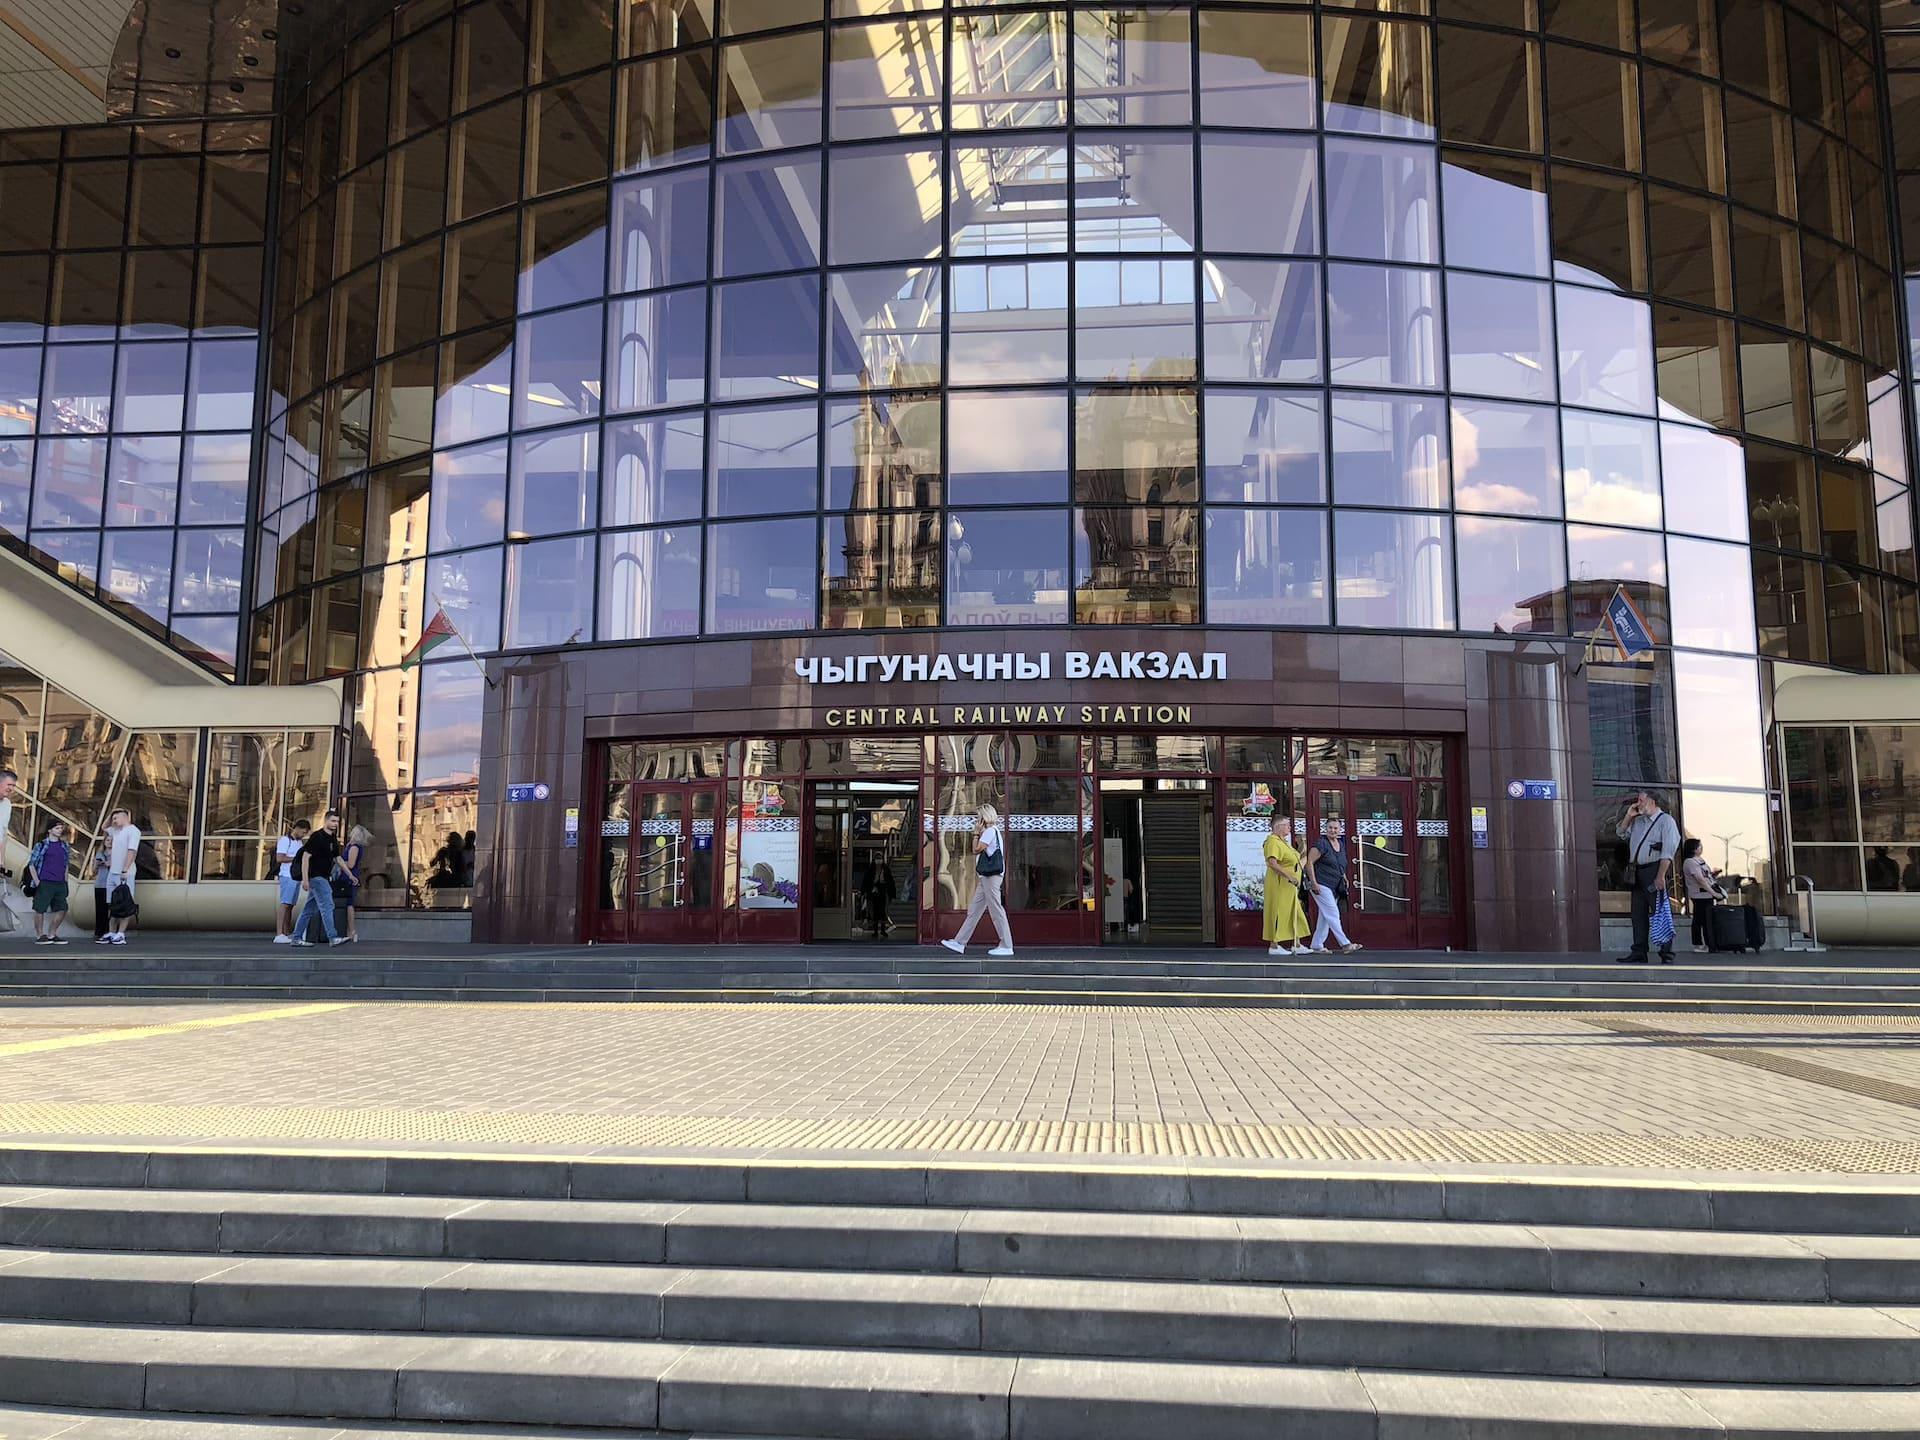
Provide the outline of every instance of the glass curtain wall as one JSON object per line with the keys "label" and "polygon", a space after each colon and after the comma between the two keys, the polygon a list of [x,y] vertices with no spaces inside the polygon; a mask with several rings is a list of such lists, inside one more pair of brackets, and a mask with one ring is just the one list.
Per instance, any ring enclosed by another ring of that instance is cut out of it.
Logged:
{"label": "glass curtain wall", "polygon": [[[328,52],[290,87],[251,672],[263,680],[356,676],[356,789],[398,828],[423,804],[470,804],[481,682],[473,656],[542,646],[868,628],[1196,623],[1587,637],[1623,585],[1655,626],[1657,659],[1594,671],[1608,786],[1654,785],[1725,833],[1765,833],[1758,665],[1766,657],[1906,672],[1920,657],[1885,123],[1872,14],[1857,0],[1806,8],[1753,0],[1728,25],[1698,0],[1409,7],[688,1],[633,7],[602,0],[413,0]],[[417,671],[399,668],[427,631],[450,635]]]}
{"label": "glass curtain wall", "polygon": [[0,543],[14,548],[226,678],[236,673],[259,357],[271,121],[263,118],[157,122],[0,133]]}

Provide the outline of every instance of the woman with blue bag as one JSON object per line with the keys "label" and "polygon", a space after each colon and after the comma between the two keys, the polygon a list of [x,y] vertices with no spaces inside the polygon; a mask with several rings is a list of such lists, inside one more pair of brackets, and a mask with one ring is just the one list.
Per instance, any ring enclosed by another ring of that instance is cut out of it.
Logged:
{"label": "woman with blue bag", "polygon": [[997,809],[990,804],[982,804],[977,813],[978,827],[974,846],[976,882],[963,925],[955,937],[941,942],[944,947],[956,953],[963,953],[984,912],[991,917],[1000,944],[988,952],[995,957],[1013,956],[1014,952],[1001,893],[1005,870],[1005,856]]}

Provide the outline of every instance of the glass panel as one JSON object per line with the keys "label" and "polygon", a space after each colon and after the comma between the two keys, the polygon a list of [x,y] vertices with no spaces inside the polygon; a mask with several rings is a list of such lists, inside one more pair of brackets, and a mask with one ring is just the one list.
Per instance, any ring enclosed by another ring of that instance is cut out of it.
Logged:
{"label": "glass panel", "polygon": [[[1445,836],[1422,836],[1418,840],[1419,914],[1423,916],[1450,916],[1454,910],[1452,874],[1451,870],[1452,840]],[[1435,782],[1423,782],[1417,788],[1419,820],[1451,825],[1452,817],[1444,786]]]}
{"label": "glass panel", "polygon": [[561,433],[517,439],[513,448],[512,483],[508,527],[511,534],[538,536],[592,527],[598,508],[599,428],[589,427]]}
{"label": "glass panel", "polygon": [[47,433],[94,433],[108,430],[114,384],[114,355],[112,346],[51,346],[47,351],[41,403],[41,430]]}
{"label": "glass panel", "polygon": [[636,911],[679,910],[684,904],[683,874],[686,861],[683,808],[685,796],[678,790],[657,791],[635,790],[632,849],[632,905]]}
{"label": "glass panel", "polygon": [[952,384],[998,383],[1065,378],[1067,368],[1068,268],[1065,262],[1016,261],[1003,263],[950,266],[948,372]]}
{"label": "glass panel", "polygon": [[743,634],[811,628],[814,623],[818,546],[813,517],[709,526],[706,590],[709,632],[720,634]]}
{"label": "glass panel", "polygon": [[1327,583],[1328,549],[1325,512],[1309,510],[1230,509],[1214,505],[1206,512],[1207,617],[1210,624],[1228,625],[1323,626],[1331,622]]}
{"label": "glass panel", "polygon": [[134,822],[146,837],[183,837],[190,834],[190,820],[196,781],[197,732],[137,732],[129,745],[121,780],[111,804],[131,809]]}
{"label": "glass panel", "polygon": [[953,28],[952,65],[953,128],[958,129],[995,129],[1064,124],[1066,117],[1066,15],[1057,11],[959,16]]}
{"label": "glass panel", "polygon": [[1645,302],[1599,291],[1565,285],[1556,287],[1561,390],[1564,403],[1651,415],[1654,409],[1654,380],[1650,310]]}
{"label": "glass panel", "polygon": [[1639,169],[1639,145],[1637,68],[1632,61],[1568,46],[1547,45],[1546,84],[1552,110],[1552,153],[1557,157],[1620,169]]}
{"label": "glass panel", "polygon": [[285,756],[285,735],[278,731],[255,732],[215,731],[210,734],[209,766],[205,781],[203,826],[208,835],[272,836],[281,827],[281,774]]}
{"label": "glass panel", "polygon": [[608,409],[618,411],[697,403],[705,397],[707,362],[707,291],[697,288],[633,299],[613,301],[608,307],[607,333]]}
{"label": "glass panel", "polygon": [[1411,887],[1411,841],[1407,813],[1407,794],[1402,788],[1375,790],[1356,788],[1352,794],[1355,876],[1352,905],[1361,914],[1399,916],[1408,913]]}
{"label": "glass panel", "polygon": [[600,540],[599,614],[596,639],[604,640],[648,639],[697,634],[699,626],[700,602],[700,529],[695,526],[603,535]]}
{"label": "glass panel", "polygon": [[940,375],[942,284],[936,267],[839,272],[831,277],[829,294],[830,366],[829,384],[836,389],[901,388],[939,383]]}
{"label": "glass panel", "polygon": [[511,545],[507,554],[506,629],[505,644],[510,648],[567,645],[589,638],[592,595],[581,579],[592,571],[594,540],[588,536]]}
{"label": "glass panel", "polygon": [[1069,912],[1081,908],[1084,878],[1081,871],[1079,830],[1082,812],[1082,781],[1076,776],[1013,776],[1008,782],[1008,810],[1006,816],[1007,866],[1007,907],[1018,910]]}
{"label": "glass panel", "polygon": [[[174,524],[182,445],[178,436],[115,438],[110,454],[104,518],[107,525],[141,526]],[[246,437],[239,437],[237,477],[239,508],[244,513],[246,490]],[[229,437],[205,437],[217,453],[232,442]],[[245,518],[242,514],[229,517],[235,520]]]}
{"label": "glass panel", "polygon": [[1647,266],[1644,204],[1640,180],[1556,165],[1551,173],[1554,274],[1559,278],[1586,284],[1636,290],[1645,288]]}
{"label": "glass panel", "polygon": [[1135,508],[1076,509],[1076,565],[1075,622],[1085,624],[1194,624],[1199,618],[1197,534],[1199,511],[1189,507],[1152,506]]}
{"label": "glass panel", "polygon": [[1262,254],[1314,254],[1319,250],[1318,175],[1317,148],[1311,137],[1290,137],[1205,134],[1201,140],[1203,240],[1208,251]]}
{"label": "glass panel", "polygon": [[1739,358],[1744,406],[1744,428],[1754,434],[1792,444],[1812,444],[1812,418],[1805,342],[1742,325],[1738,330]]}
{"label": "glass panel", "polygon": [[171,571],[174,537],[166,531],[107,532],[100,556],[99,583],[104,594],[146,619],[163,625],[166,620],[171,592]]}
{"label": "glass panel", "polygon": [[1564,633],[1566,629],[1566,575],[1560,526],[1540,522],[1463,516],[1456,521],[1459,573],[1460,628],[1510,634]]}
{"label": "glass panel", "polygon": [[435,404],[434,434],[439,443],[454,443],[504,432],[508,428],[513,368],[512,327],[504,326],[462,337],[441,347],[439,392]]}
{"label": "glass panel", "polygon": [[611,284],[618,291],[643,290],[702,281],[707,277],[709,203],[707,170],[699,169],[617,185],[613,195],[613,251]]}
{"label": "glass panel", "polygon": [[1431,62],[1427,25],[1393,20],[1326,18],[1322,21],[1322,46],[1326,80],[1325,121],[1327,128],[1427,138],[1431,136]]}
{"label": "glass panel", "polygon": [[[1794,727],[1783,728],[1784,762],[1792,841],[1797,846],[1809,842],[1858,840],[1852,746],[1848,727]],[[1879,731],[1882,736],[1901,733],[1896,729]],[[1899,752],[1882,750],[1876,743],[1875,754]],[[1904,817],[1904,804],[1898,812]],[[1870,731],[1862,727],[1863,737]]]}
{"label": "glass panel", "polygon": [[1245,260],[1207,260],[1201,269],[1206,281],[1206,355],[1209,378],[1221,380],[1249,379],[1299,382],[1317,380],[1322,372],[1319,266],[1310,263]]}
{"label": "glass panel", "polygon": [[1680,760],[1683,779],[1690,785],[1722,786],[1758,790],[1765,786],[1757,665],[1753,660],[1676,652],[1673,659]]}
{"label": "glass panel", "polygon": [[883,137],[898,134],[937,133],[941,127],[944,78],[945,27],[940,19],[899,16],[867,24],[838,26],[833,30],[830,86],[833,97],[832,139],[839,140]]}
{"label": "glass panel", "polygon": [[456,549],[502,540],[505,530],[508,453],[504,442],[437,454],[433,460],[432,496],[429,505],[428,549],[436,550]]}
{"label": "glass panel", "polygon": [[[1908,784],[1920,761],[1920,736],[1903,726],[1862,726],[1855,728],[1855,745],[1858,767],[1861,838],[1869,844],[1913,845],[1920,840],[1920,782]],[[1903,883],[1899,888],[1920,890],[1920,883]],[[1906,858],[1911,873],[1915,856],[1910,850]],[[1795,837],[1800,831],[1796,796]]]}
{"label": "glass panel", "polygon": [[1562,413],[1567,517],[1572,519],[1659,528],[1661,515],[1658,430],[1652,422],[1599,416],[1569,410]]}
{"label": "glass panel", "polygon": [[819,143],[822,136],[821,97],[824,58],[821,34],[817,30],[730,45],[722,50],[723,88],[720,101],[721,150],[726,154]]}
{"label": "glass panel", "polygon": [[[113,420],[115,430],[136,432],[180,430],[183,426],[186,382],[187,345],[162,343],[121,346],[118,353],[118,374],[115,389]],[[50,405],[61,398],[55,388],[57,380],[49,366]],[[72,352],[56,347],[48,353],[53,360]]]}
{"label": "glass panel", "polygon": [[1741,445],[1737,438],[1673,424],[1663,424],[1660,429],[1662,474],[1664,478],[1666,522],[1669,529],[1745,542],[1748,534],[1745,469]]}
{"label": "glass panel", "polygon": [[611,75],[603,72],[532,93],[527,113],[525,184],[528,196],[541,195],[602,179],[608,174],[613,124]]}
{"label": "glass panel", "polygon": [[941,403],[935,395],[872,395],[859,400],[828,403],[827,508],[866,510],[937,506],[941,498]]}
{"label": "glass panel", "polygon": [[523,312],[597,298],[604,290],[607,265],[606,194],[601,187],[529,207],[525,213],[525,253],[519,283],[519,307]]}
{"label": "glass panel", "polygon": [[1624,587],[1653,629],[1656,641],[1665,637],[1668,614],[1667,573],[1664,542],[1661,535],[1572,524],[1568,528],[1569,571],[1572,605],[1571,623],[1574,634],[1590,634],[1604,619],[1604,607],[1616,588]]}
{"label": "glass panel", "polygon": [[[1767,796],[1753,793],[1687,788],[1681,796],[1683,833],[1702,840],[1703,855],[1717,870],[1734,903],[1754,903],[1765,913],[1773,909],[1768,891],[1773,877],[1772,840]],[[1756,880],[1758,885],[1746,884],[1744,880]]]}
{"label": "glass panel", "polygon": [[1559,515],[1562,511],[1562,481],[1557,412],[1549,407],[1458,401],[1452,407],[1452,469],[1455,505],[1458,510],[1532,515]]}
{"label": "glass panel", "polygon": [[862,513],[827,517],[823,539],[823,629],[851,629],[916,627],[938,623],[940,528],[938,511],[884,513]]}
{"label": "glass panel", "polygon": [[1186,124],[1192,119],[1192,17],[1184,9],[1089,9],[1074,14],[1074,116],[1078,124]]}
{"label": "glass panel", "polygon": [[42,439],[37,448],[33,504],[33,527],[98,526],[101,522],[108,448],[105,437]]}
{"label": "glass panel", "polygon": [[1060,625],[1070,621],[1067,578],[1068,549],[1068,515],[1063,511],[953,511],[948,518],[947,624],[954,625]]}
{"label": "glass panel", "polygon": [[1550,245],[1544,170],[1536,163],[1444,150],[1442,170],[1446,256],[1449,264],[1544,277],[1550,273]]}
{"label": "glass panel", "polygon": [[1197,499],[1198,420],[1196,395],[1186,389],[1141,386],[1130,389],[1083,392],[1077,397],[1075,499],[1093,503],[1159,504]]}
{"label": "glass panel", "polygon": [[950,501],[961,504],[1060,503],[1068,498],[1067,462],[1069,410],[1066,395],[1057,393],[954,392],[947,397]]}
{"label": "glass panel", "polygon": [[1327,254],[1353,258],[1429,263],[1439,260],[1434,156],[1430,147],[1330,137],[1326,143],[1327,203]]}
{"label": "glass panel", "polygon": [[490,651],[499,647],[502,556],[498,547],[438,557],[429,561],[425,613],[430,621],[435,611],[442,611],[472,651]]}
{"label": "glass panel", "polygon": [[[619,73],[618,166],[623,171],[647,170],[705,158],[712,150],[713,60],[710,52],[703,49],[647,61],[625,68]],[[659,12],[660,5],[634,8]]]}
{"label": "glass panel", "polygon": [[1212,389],[1206,393],[1205,490],[1209,501],[1315,503],[1325,499],[1325,439],[1323,407],[1317,392],[1243,391]]}
{"label": "glass panel", "polygon": [[1672,642],[1677,645],[1752,653],[1755,648],[1753,591],[1749,555],[1744,546],[1678,536],[1668,541],[1673,611]]}
{"label": "glass panel", "polygon": [[518,196],[524,109],[522,100],[517,97],[463,118],[450,131],[448,218],[455,221],[476,217],[512,203]]}
{"label": "glass panel", "polygon": [[1732,323],[1724,318],[1664,305],[1654,307],[1657,383],[1661,413],[1677,419],[1688,419],[1729,428],[1739,426],[1741,417]]}
{"label": "glass panel", "polygon": [[819,491],[818,406],[807,404],[715,412],[710,474],[711,515],[750,515],[814,509]]}
{"label": "glass panel", "polygon": [[515,420],[521,428],[595,418],[599,414],[602,379],[602,331],[606,319],[598,304],[548,314],[520,322],[516,350],[517,368]]}
{"label": "glass panel", "polygon": [[1332,410],[1333,490],[1338,503],[1443,508],[1448,504],[1447,410],[1444,402],[1434,398],[1402,398],[1335,393]]}
{"label": "glass panel", "polygon": [[828,257],[835,265],[937,258],[946,226],[942,216],[943,160],[938,145],[882,145],[832,152]]}
{"label": "glass panel", "polygon": [[1314,75],[1312,19],[1305,13],[1202,8],[1199,17],[1199,75],[1201,119],[1205,124],[1254,127],[1312,128],[1319,105]]}
{"label": "glass panel", "polygon": [[1086,380],[1188,379],[1196,373],[1194,266],[1190,260],[1080,260],[1075,267],[1076,374]]}
{"label": "glass panel", "polygon": [[976,883],[973,847],[977,822],[973,819],[981,804],[991,804],[1004,815],[1006,811],[1005,781],[995,775],[975,778],[941,778],[938,788],[937,844],[934,903],[941,912],[966,909]]}
{"label": "glass panel", "polygon": [[1440,630],[1453,629],[1451,526],[1445,517],[1341,510],[1335,514],[1335,572],[1338,600],[1336,622],[1343,627]]}
{"label": "glass panel", "polygon": [[734,277],[818,265],[821,254],[821,164],[816,156],[783,156],[740,161],[717,168],[714,206],[716,274]]}
{"label": "glass panel", "polygon": [[818,275],[806,275],[723,285],[715,289],[712,379],[714,399],[755,398],[818,390],[820,367],[820,292]]}
{"label": "glass panel", "polygon": [[1449,375],[1453,390],[1519,400],[1552,401],[1555,397],[1556,358],[1553,336],[1551,287],[1541,282],[1456,273],[1447,280],[1449,327]]}
{"label": "glass panel", "polygon": [[1438,387],[1441,382],[1440,341],[1442,322],[1440,289],[1436,272],[1333,263],[1327,267],[1329,370],[1335,383],[1386,386]]}
{"label": "glass panel", "polygon": [[1524,38],[1446,26],[1439,33],[1439,85],[1447,96],[1440,130],[1444,138],[1505,149],[1539,151],[1542,135],[1539,43]]}

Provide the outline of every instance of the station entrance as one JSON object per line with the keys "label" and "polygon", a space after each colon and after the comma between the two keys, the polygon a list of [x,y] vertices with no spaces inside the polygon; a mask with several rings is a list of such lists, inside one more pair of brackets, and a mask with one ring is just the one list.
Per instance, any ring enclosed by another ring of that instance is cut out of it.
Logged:
{"label": "station entrance", "polygon": [[1263,846],[1276,816],[1302,854],[1325,832],[1345,839],[1348,858],[1347,932],[1363,945],[1390,950],[1465,945],[1463,828],[1457,821],[1453,742],[1441,737],[989,731],[605,742],[591,752],[588,791],[599,807],[585,828],[585,938],[603,942],[929,944],[955,933],[975,887],[973,845],[983,804],[1000,814],[1008,864],[1003,889],[1016,945],[1104,945],[1146,948],[1262,945]]}

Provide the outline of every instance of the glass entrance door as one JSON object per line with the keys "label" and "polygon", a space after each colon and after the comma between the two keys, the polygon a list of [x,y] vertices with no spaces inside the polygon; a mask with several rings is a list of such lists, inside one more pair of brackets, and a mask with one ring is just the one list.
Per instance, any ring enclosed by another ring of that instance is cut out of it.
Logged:
{"label": "glass entrance door", "polygon": [[601,935],[602,939],[696,944],[713,943],[718,934],[716,822],[720,800],[718,786],[641,784],[610,784],[601,839]]}
{"label": "glass entrance door", "polygon": [[1104,943],[1195,946],[1216,943],[1215,824],[1214,782],[1207,780],[1103,780],[1100,795]]}
{"label": "glass entrance door", "polygon": [[810,937],[817,941],[853,940],[913,943],[918,940],[917,865],[921,831],[919,786],[911,782],[850,780],[813,786]]}
{"label": "glass entrance door", "polygon": [[1371,780],[1342,783],[1315,782],[1310,788],[1309,846],[1331,826],[1347,848],[1348,895],[1341,908],[1349,938],[1371,948],[1404,949],[1416,946],[1417,919],[1413,898],[1419,893],[1413,842],[1416,809],[1413,784],[1402,781]]}

